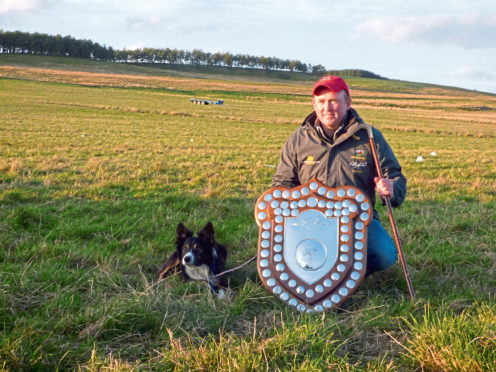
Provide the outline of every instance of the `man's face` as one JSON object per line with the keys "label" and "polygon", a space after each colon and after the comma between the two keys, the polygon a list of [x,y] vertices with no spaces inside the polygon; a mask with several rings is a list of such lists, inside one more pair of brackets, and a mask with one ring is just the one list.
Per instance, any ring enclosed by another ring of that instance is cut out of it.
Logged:
{"label": "man's face", "polygon": [[347,110],[351,107],[351,99],[349,98],[344,90],[337,93],[332,92],[329,90],[324,90],[322,93],[313,97],[313,103],[316,114],[321,124],[334,131],[338,129],[346,115]]}

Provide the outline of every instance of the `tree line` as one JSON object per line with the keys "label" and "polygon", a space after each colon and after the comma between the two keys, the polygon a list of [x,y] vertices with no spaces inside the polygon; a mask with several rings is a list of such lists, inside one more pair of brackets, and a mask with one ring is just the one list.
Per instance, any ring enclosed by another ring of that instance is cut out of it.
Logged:
{"label": "tree line", "polygon": [[110,47],[103,46],[90,40],[79,40],[69,36],[64,36],[58,35],[54,36],[38,33],[29,33],[17,31],[13,32],[5,31],[0,30],[0,52],[5,53],[53,55],[61,55],[84,58],[89,58],[99,60],[112,60],[114,57],[114,50]]}
{"label": "tree line", "polygon": [[176,49],[139,48],[132,50],[125,49],[121,50],[115,50],[111,47],[103,46],[90,40],[84,40],[76,39],[70,36],[52,35],[37,33],[30,33],[18,31],[4,31],[0,29],[0,53],[52,55],[60,55],[122,63],[148,63],[181,64],[215,66],[274,70],[298,72],[313,74],[333,73],[338,75],[377,78],[383,78],[371,72],[357,69],[353,70],[328,70],[322,65],[310,65],[294,59],[281,59],[276,57],[254,56],[243,54],[224,53],[220,52],[212,53],[196,49],[192,51],[187,51]]}

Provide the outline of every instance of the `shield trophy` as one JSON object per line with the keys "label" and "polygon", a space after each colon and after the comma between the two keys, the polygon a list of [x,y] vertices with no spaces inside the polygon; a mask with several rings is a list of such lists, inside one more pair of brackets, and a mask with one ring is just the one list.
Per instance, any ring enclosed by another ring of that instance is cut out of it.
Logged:
{"label": "shield trophy", "polygon": [[267,290],[285,302],[303,312],[321,312],[338,306],[353,294],[365,276],[367,257],[367,227],[372,219],[372,207],[368,198],[361,190],[351,186],[330,188],[315,179],[291,189],[275,186],[258,197],[255,208],[255,218],[259,228],[259,235],[257,261],[258,274]]}

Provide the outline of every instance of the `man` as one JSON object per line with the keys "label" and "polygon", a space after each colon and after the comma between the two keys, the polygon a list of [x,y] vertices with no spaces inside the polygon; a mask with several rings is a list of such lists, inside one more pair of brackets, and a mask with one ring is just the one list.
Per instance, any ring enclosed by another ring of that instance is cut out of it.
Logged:
{"label": "man", "polygon": [[[327,186],[333,188],[346,185],[357,187],[367,195],[374,206],[376,201],[375,189],[382,198],[390,197],[392,207],[399,206],[404,200],[406,193],[406,178],[402,175],[401,167],[389,145],[377,129],[372,128],[377,147],[377,151],[384,178],[379,179],[374,163],[366,131],[356,128],[363,121],[351,106],[351,98],[347,84],[342,78],[335,76],[325,76],[316,82],[313,89],[313,104],[314,110],[291,136],[282,149],[282,155],[273,178],[272,187],[281,186],[292,188],[315,178]],[[367,274],[390,267],[394,264],[397,258],[396,248],[391,238],[381,225],[378,212],[374,208],[372,221],[368,228],[367,265]]]}

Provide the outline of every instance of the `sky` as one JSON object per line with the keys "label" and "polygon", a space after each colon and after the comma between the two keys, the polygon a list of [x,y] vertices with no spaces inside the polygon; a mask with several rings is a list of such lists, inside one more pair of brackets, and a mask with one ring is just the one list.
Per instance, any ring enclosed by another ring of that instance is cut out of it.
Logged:
{"label": "sky", "polygon": [[474,90],[496,93],[496,0],[247,0],[0,0],[0,29],[7,31],[37,32],[86,39],[117,49],[154,48],[200,49],[206,52],[227,52],[296,60],[312,65],[322,64],[326,69],[360,69],[367,70],[387,78],[459,87]]}

